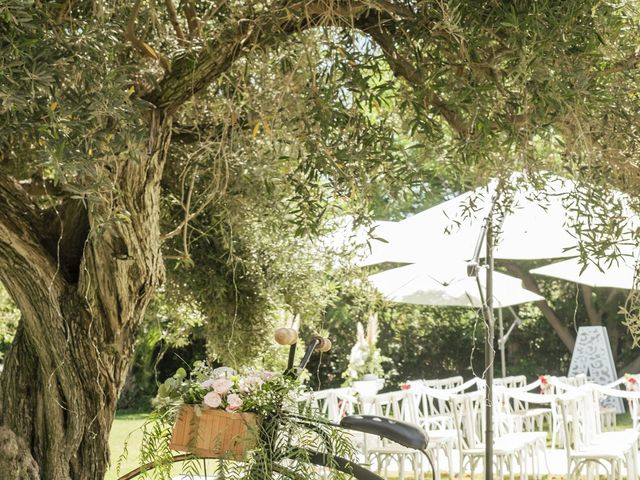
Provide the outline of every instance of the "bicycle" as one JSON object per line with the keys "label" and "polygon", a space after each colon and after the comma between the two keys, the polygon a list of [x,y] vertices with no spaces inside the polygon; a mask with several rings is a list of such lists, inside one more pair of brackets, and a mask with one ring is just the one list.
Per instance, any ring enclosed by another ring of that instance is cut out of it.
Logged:
{"label": "bicycle", "polygon": [[[432,472],[436,474],[432,460],[427,452],[428,436],[422,428],[399,420],[373,415],[351,415],[343,417],[339,423],[313,418],[290,412],[287,414],[293,422],[316,434],[322,439],[327,452],[306,449],[302,450],[290,445],[284,453],[274,451],[276,442],[271,442],[269,438],[262,438],[263,444],[269,446],[268,461],[257,467],[253,465],[247,473],[247,478],[258,480],[273,478],[282,478],[292,480],[308,480],[281,463],[283,459],[297,462],[302,457],[311,464],[341,472],[357,480],[384,480],[378,474],[348,459],[332,453],[331,442],[322,428],[327,426],[352,431],[356,431],[381,437],[420,452],[426,457]],[[298,366],[294,367],[298,339],[297,332],[287,328],[289,335],[276,335],[276,341],[280,344],[289,346],[287,367],[283,375],[297,378],[306,367],[314,352],[325,352],[331,349],[331,341],[318,335],[312,337]],[[118,480],[130,480],[154,469],[156,465],[151,463],[141,466],[121,476]],[[193,461],[196,456],[190,452],[172,456],[171,463]],[[275,436],[279,425],[276,421],[272,428],[262,432],[260,435]]]}

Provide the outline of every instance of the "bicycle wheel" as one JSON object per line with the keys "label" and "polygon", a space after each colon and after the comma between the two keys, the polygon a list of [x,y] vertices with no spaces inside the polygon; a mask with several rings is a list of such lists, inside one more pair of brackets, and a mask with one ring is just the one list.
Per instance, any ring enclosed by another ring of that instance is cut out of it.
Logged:
{"label": "bicycle wheel", "polygon": [[[223,480],[237,480],[250,478],[250,471],[251,467],[249,465],[239,466],[240,462],[200,458],[195,457],[191,454],[180,454],[172,457],[170,463],[175,464],[198,461],[209,461],[214,463],[208,470],[205,463],[203,469],[196,474],[192,471],[186,472],[176,472],[171,474],[166,478],[179,480],[192,478],[196,476],[201,476],[208,479],[211,478]],[[272,472],[268,476],[263,473],[256,474],[256,479],[265,480],[269,477],[273,480],[309,480],[308,478],[299,474],[287,467],[279,464],[274,464],[271,466]],[[150,478],[155,479],[159,478],[157,472],[153,472],[159,466],[153,463],[148,463],[126,473],[118,478],[118,480],[132,480],[148,474]],[[221,467],[220,463],[227,463],[227,462],[235,464],[230,468]]]}
{"label": "bicycle wheel", "polygon": [[[308,450],[304,450],[306,459],[312,464],[341,472],[349,475],[357,480],[385,480],[375,473],[359,465],[341,457],[320,452]],[[295,452],[292,452],[292,457],[300,457]]]}
{"label": "bicycle wheel", "polygon": [[[149,473],[153,476],[153,471],[159,466],[152,462],[140,466],[126,473],[118,478],[118,480],[129,480],[134,479],[144,474]],[[171,459],[170,463],[172,464],[179,463],[187,461],[194,461],[194,455],[186,453],[188,454],[182,454],[174,455]]]}

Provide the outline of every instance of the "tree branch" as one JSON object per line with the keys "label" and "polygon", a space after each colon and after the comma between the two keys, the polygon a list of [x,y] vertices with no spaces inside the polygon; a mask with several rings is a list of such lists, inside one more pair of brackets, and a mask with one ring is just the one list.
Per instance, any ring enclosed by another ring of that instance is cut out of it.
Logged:
{"label": "tree branch", "polygon": [[165,57],[160,54],[148,44],[137,37],[135,33],[135,23],[139,13],[141,5],[141,0],[136,0],[125,31],[125,38],[130,41],[135,48],[144,56],[158,61],[165,71],[169,71],[170,67],[169,63]]}
{"label": "tree branch", "polygon": [[209,41],[205,48],[185,54],[175,59],[171,65],[171,73],[162,80],[158,88],[144,98],[160,108],[172,112],[192,96],[199,92],[231,67],[234,61],[256,46],[267,47],[290,35],[317,26],[343,24],[352,25],[362,16],[371,11],[385,12],[389,14],[408,16],[413,15],[410,10],[383,0],[366,1],[336,1],[317,0],[313,1],[302,1],[273,8],[267,13],[257,18],[240,21],[223,30],[218,37]]}
{"label": "tree branch", "polygon": [[590,320],[591,325],[596,326],[602,326],[602,312],[598,311],[595,306],[593,300],[593,289],[589,286],[585,285],[581,285],[581,291],[583,298],[587,314]]}
{"label": "tree branch", "polygon": [[187,19],[187,23],[189,30],[189,39],[192,40],[197,36],[200,25],[200,21],[197,16],[197,12],[194,5],[192,1],[188,0],[184,0],[184,9],[185,15]]}
{"label": "tree branch", "polygon": [[58,23],[62,23],[65,19],[71,10],[73,6],[74,2],[74,0],[65,0],[60,7],[58,12],[57,19],[56,19]]}
{"label": "tree branch", "polygon": [[177,13],[173,0],[165,0],[165,3],[169,17],[170,22],[173,27],[179,42],[182,44],[187,44],[188,42],[180,25]]}
{"label": "tree branch", "polygon": [[22,187],[15,180],[0,174],[0,265],[5,272],[10,271],[18,266],[28,271],[28,278],[33,281],[63,285],[61,277],[57,274],[58,268],[54,259],[47,251],[40,233],[44,227],[38,210]]}
{"label": "tree branch", "polygon": [[213,6],[207,11],[203,17],[201,23],[200,21],[200,26],[201,26],[218,13],[222,7],[226,5],[228,2],[228,0],[221,0],[217,5]]}
{"label": "tree branch", "polygon": [[211,141],[220,141],[231,134],[234,129],[246,129],[249,125],[249,121],[245,116],[235,119],[232,125],[223,123],[217,124],[203,124],[193,125],[173,124],[172,141],[176,141],[185,144],[189,144],[198,143],[206,140]]}
{"label": "tree branch", "polygon": [[605,301],[605,305],[606,305],[610,304],[619,293],[621,293],[620,290],[613,288],[612,288],[609,293]]}
{"label": "tree branch", "polygon": [[[393,40],[393,36],[386,26],[393,20],[389,18],[383,18],[380,14],[362,17],[357,25],[362,31],[370,36],[381,48],[388,64],[396,76],[403,78],[414,87],[422,87],[424,83],[424,78],[420,70],[414,66],[411,62],[398,53]],[[436,93],[432,92],[424,98],[424,106],[431,109],[444,118],[451,128],[462,137],[468,137],[470,129],[462,118]]]}
{"label": "tree branch", "polygon": [[[88,232],[87,211],[82,200],[73,198],[58,185],[36,173],[28,180],[13,181],[15,191],[26,197],[20,199],[20,202],[30,206],[34,233],[37,237],[37,242],[55,262],[57,269],[56,274],[61,275],[69,283],[77,282],[79,266]],[[55,200],[48,209],[38,209],[35,202],[39,197],[44,197],[50,200]],[[3,181],[7,182],[11,179],[5,176]],[[15,202],[13,207],[6,208],[17,208]]]}
{"label": "tree branch", "polygon": [[[535,302],[536,306],[540,309],[549,323],[556,332],[569,351],[572,353],[575,345],[575,339],[568,328],[562,322],[546,299],[541,301]],[[513,263],[506,263],[505,265],[508,271],[522,280],[525,287],[537,294],[541,294],[540,290],[536,281],[531,274]]]}
{"label": "tree branch", "polygon": [[50,348],[50,339],[56,337],[64,343],[64,329],[60,322],[59,300],[67,290],[68,285],[60,273],[54,257],[49,254],[43,243],[40,232],[44,226],[37,208],[17,182],[6,176],[0,174],[0,280],[3,284],[22,313],[22,322],[31,341],[42,357],[42,362],[48,366],[59,364],[64,353]]}
{"label": "tree branch", "polygon": [[[330,4],[320,0],[309,2],[299,2],[286,8],[274,9],[268,15],[257,19],[240,22],[224,33],[225,40],[213,39],[200,53],[191,53],[175,59],[171,67],[171,73],[160,84],[159,88],[145,98],[160,108],[173,111],[193,95],[200,91],[230,67],[235,60],[257,45],[264,47],[275,43],[282,37],[316,26],[339,24],[351,25],[369,35],[382,49],[386,59],[394,73],[416,87],[421,87],[425,79],[419,70],[397,52],[391,34],[385,26],[397,17],[412,18],[416,15],[408,8],[382,0],[370,2],[352,2],[336,1]],[[466,138],[471,130],[462,117],[438,95],[433,92],[425,97],[425,106],[444,118],[451,128],[461,136]]]}

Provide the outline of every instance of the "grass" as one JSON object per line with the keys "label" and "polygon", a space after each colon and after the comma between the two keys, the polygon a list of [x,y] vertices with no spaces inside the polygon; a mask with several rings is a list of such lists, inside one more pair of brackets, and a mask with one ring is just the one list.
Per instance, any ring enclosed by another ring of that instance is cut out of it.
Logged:
{"label": "grass", "polygon": [[133,469],[139,465],[138,458],[138,454],[142,438],[142,433],[141,428],[147,417],[148,413],[120,413],[116,415],[111,432],[109,442],[112,464],[106,475],[105,480],[117,480],[116,465],[124,450],[125,442],[127,443],[128,456],[122,461],[120,472],[121,475]]}
{"label": "grass", "polygon": [[[149,414],[147,413],[117,413],[111,430],[109,442],[110,449],[111,467],[106,473],[105,480],[117,480],[118,477],[123,475],[140,466],[139,457],[139,453],[142,440],[142,432],[141,428],[145,422]],[[122,460],[119,473],[117,470],[117,464],[125,449],[126,444],[127,455]],[[212,472],[215,467],[212,460],[207,460],[207,471]],[[176,464],[173,469],[173,474],[179,474],[181,464]]]}
{"label": "grass", "polygon": [[631,429],[633,425],[629,411],[628,412],[628,406],[624,405],[627,409],[624,414],[621,414],[617,415],[617,420],[615,430],[618,430]]}

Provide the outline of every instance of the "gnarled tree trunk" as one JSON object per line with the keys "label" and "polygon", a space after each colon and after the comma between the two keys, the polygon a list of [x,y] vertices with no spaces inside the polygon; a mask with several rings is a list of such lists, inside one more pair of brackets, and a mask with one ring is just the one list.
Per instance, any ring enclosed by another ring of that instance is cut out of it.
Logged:
{"label": "gnarled tree trunk", "polygon": [[[102,197],[67,200],[50,211],[40,211],[20,185],[0,173],[0,279],[23,314],[19,328],[0,380],[0,467],[5,464],[26,465],[16,477],[32,475],[35,459],[42,479],[102,479],[108,463],[107,440],[120,390],[132,355],[135,333],[156,287],[161,283],[163,272],[159,229],[160,180],[170,142],[171,114],[194,95],[208,87],[252,48],[266,48],[306,29],[324,25],[359,28],[379,43],[397,75],[416,81],[415,71],[389,43],[391,36],[381,25],[397,18],[413,19],[413,11],[390,2],[335,2],[309,1],[277,4],[267,13],[258,13],[254,19],[234,20],[217,36],[193,43],[196,48],[176,51],[172,62],[162,62],[165,72],[151,91],[144,94],[143,104],[156,106],[151,112],[130,111],[131,115],[149,119],[147,144],[130,147],[108,158],[87,160],[87,168],[95,168],[114,189],[107,193],[101,183]],[[133,6],[124,35],[142,55],[159,60],[156,50],[136,36],[135,27],[141,1]],[[435,95],[428,101],[454,129],[460,128],[458,117]],[[32,458],[15,459],[15,447],[3,452],[2,438],[8,438],[7,445],[26,445]],[[60,24],[73,8],[73,1],[62,8],[55,26],[64,38],[65,26]],[[57,109],[57,100],[47,107],[52,113]],[[146,79],[139,90],[146,93]],[[81,117],[87,112],[79,111],[73,114]],[[64,43],[64,51],[74,48]]]}
{"label": "gnarled tree trunk", "polygon": [[[0,279],[22,312],[22,318],[0,380],[0,424],[28,448],[25,457],[32,456],[39,467],[39,477],[51,480],[72,478],[96,480],[103,477],[108,465],[107,441],[118,397],[132,355],[135,333],[155,289],[161,283],[163,274],[159,231],[160,179],[170,140],[171,120],[158,111],[150,115],[149,142],[136,153],[128,152],[109,160],[108,176],[114,187],[113,196],[102,201],[66,201],[51,214],[37,208],[22,188],[12,179],[0,176]],[[34,474],[32,469],[2,473],[3,478],[28,478]],[[0,464],[12,455],[0,445]],[[23,464],[34,466],[27,457]]]}

